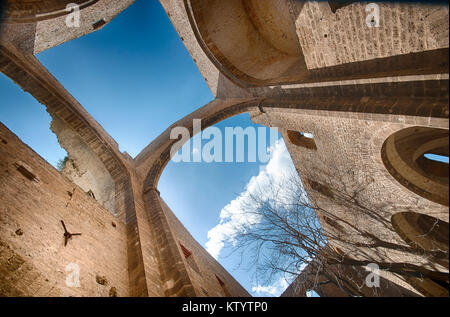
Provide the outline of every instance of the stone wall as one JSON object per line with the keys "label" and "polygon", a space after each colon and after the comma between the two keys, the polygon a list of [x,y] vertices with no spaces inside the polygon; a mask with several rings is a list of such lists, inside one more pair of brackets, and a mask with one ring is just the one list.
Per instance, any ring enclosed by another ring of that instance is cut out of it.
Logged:
{"label": "stone wall", "polygon": [[68,153],[68,159],[62,170],[62,174],[78,185],[82,189],[86,192],[91,192],[94,198],[103,206],[115,215],[115,183],[108,171],[96,155],[78,134],[71,129],[64,121],[55,116],[52,122],[51,129],[57,135],[59,143]]}
{"label": "stone wall", "polygon": [[[54,168],[21,141],[4,126],[0,124],[0,202],[0,296],[107,296],[111,295],[126,296],[130,294],[129,287],[126,226],[79,187],[64,177]],[[66,279],[69,273],[66,269],[70,263],[76,263],[80,270],[80,288],[66,286]],[[64,231],[60,220],[63,220],[69,232],[83,234],[74,237],[64,246]]]}
{"label": "stone wall", "polygon": [[[181,27],[188,20],[192,26],[192,31],[176,28],[182,38],[195,36],[199,46],[189,42],[186,45],[213,92],[220,96],[221,80],[229,87],[228,79],[238,86],[246,88],[305,83],[418,74],[447,73],[446,68],[441,63],[448,54],[448,7],[431,5],[380,3],[378,27],[370,27],[365,23],[370,12],[366,12],[366,3],[351,3],[340,8],[333,13],[328,2],[279,0],[255,4],[252,0],[234,0],[225,4],[217,2],[207,2],[199,0],[185,0],[186,13],[168,0],[164,0],[163,3],[170,14],[176,14],[175,26]],[[214,65],[217,70],[212,69],[206,62],[205,57]],[[293,54],[292,47],[300,47],[300,52]],[[218,69],[225,78],[215,76]],[[285,21],[275,23],[272,19]],[[280,33],[281,35],[274,39],[275,35]],[[290,24],[295,25],[293,31]]]}
{"label": "stone wall", "polygon": [[[35,21],[7,21],[3,23],[0,36],[0,70],[43,104],[55,120],[53,128],[74,162],[85,172],[84,177],[65,170],[83,189],[64,177],[2,126],[0,130],[0,202],[0,291],[0,295],[52,296],[248,296],[247,292],[194,240],[159,196],[157,188],[159,178],[170,157],[170,148],[176,141],[169,138],[171,127],[184,126],[192,131],[192,119],[202,119],[203,129],[239,113],[249,112],[254,122],[273,127],[280,127],[295,165],[310,195],[348,223],[343,233],[359,243],[368,243],[367,239],[354,231],[355,225],[387,243],[408,247],[407,243],[397,234],[390,221],[393,215],[403,211],[427,214],[448,223],[448,208],[425,199],[399,183],[385,167],[382,157],[382,145],[390,135],[404,128],[418,126],[448,129],[448,6],[381,5],[381,28],[365,28],[365,5],[353,2],[332,12],[328,3],[275,0],[270,3],[253,0],[212,1],[213,7],[205,8],[207,2],[198,0],[160,0],[170,19],[217,99],[175,123],[144,149],[134,160],[122,153],[113,139],[39,62],[33,54],[99,29],[134,1],[98,0],[81,9],[81,28],[66,28],[64,14]],[[425,267],[433,266],[432,261],[397,250],[392,251],[379,246],[355,248],[339,244],[340,249],[356,258],[367,256],[373,260],[418,263]],[[343,209],[326,196],[335,191],[353,189],[364,186],[361,197],[374,211],[369,215]],[[81,268],[81,288],[69,288],[65,285],[66,265],[73,262]],[[313,133],[314,137],[307,148],[289,138],[288,131]],[[62,219],[70,231],[81,232],[64,247]],[[386,279],[409,290],[411,285],[388,273]],[[241,54],[240,47],[245,47],[253,58]],[[260,82],[248,80],[248,74],[261,78]],[[84,192],[91,189],[100,203]],[[323,226],[328,227],[322,214],[318,214]],[[292,56],[295,64],[282,64]],[[237,41],[230,46],[223,38]],[[269,54],[260,60],[260,50]],[[285,65],[297,65],[287,72]],[[226,13],[221,6],[230,6]]]}
{"label": "stone wall", "polygon": [[[176,217],[164,201],[161,198],[161,204],[168,220],[172,232],[177,243],[178,251],[183,259],[186,268],[195,290],[196,296],[213,297],[220,297],[227,296],[224,290],[224,286],[230,294],[235,297],[249,297],[248,293],[207,251],[197,242]],[[191,254],[187,256],[183,252],[184,247]],[[225,284],[223,285],[220,284],[218,278]]]}
{"label": "stone wall", "polygon": [[379,27],[367,27],[366,18],[369,14],[366,10],[367,3],[352,3],[339,9],[333,14],[327,1],[312,1],[306,2],[296,19],[297,32],[305,57],[309,69],[314,69],[380,58],[448,47],[448,8],[434,5],[426,5],[414,3],[379,3]]}
{"label": "stone wall", "polygon": [[[343,225],[338,231],[325,222],[321,210],[317,212],[322,226],[337,236],[342,235],[344,242],[339,239],[330,240],[329,243],[347,255],[357,259],[368,259],[374,262],[396,262],[417,264],[432,270],[445,271],[448,263],[441,266],[427,258],[401,251],[402,246],[408,246],[392,226],[391,217],[400,212],[413,212],[430,215],[448,223],[448,207],[430,201],[412,192],[392,177],[383,164],[381,157],[383,143],[392,133],[414,125],[414,121],[408,124],[389,122],[389,116],[385,116],[384,120],[357,119],[351,116],[346,117],[335,117],[328,113],[324,116],[317,113],[299,109],[289,111],[266,108],[266,114],[252,118],[255,123],[279,127],[295,166],[311,200],[338,219],[338,223]],[[313,134],[316,149],[310,149],[294,144],[287,135],[287,131],[295,131]],[[362,210],[357,206],[343,206],[332,197],[334,193],[352,195],[356,193],[359,201],[369,208]],[[410,291],[417,292],[403,280],[391,274],[383,274],[386,279]],[[392,245],[388,248],[374,244],[372,239],[365,237],[360,233],[368,233],[379,239]],[[448,129],[448,121],[443,120],[435,126]],[[427,121],[424,117],[421,124],[427,126]],[[357,227],[347,226],[346,222]],[[312,181],[320,185],[312,185]],[[371,247],[363,247],[364,243]]]}
{"label": "stone wall", "polygon": [[[50,48],[98,30],[109,22],[116,16],[134,2],[134,0],[110,0],[48,1],[44,4],[43,1],[29,1],[25,4],[20,1],[8,0],[6,5],[10,5],[10,9],[2,24],[0,31],[0,39],[6,41],[13,43],[22,50],[32,54],[36,54]],[[71,10],[65,10],[67,3],[72,3],[79,4],[80,22],[79,27],[71,27],[67,26],[66,21],[67,15]],[[17,19],[7,19],[16,15]]]}

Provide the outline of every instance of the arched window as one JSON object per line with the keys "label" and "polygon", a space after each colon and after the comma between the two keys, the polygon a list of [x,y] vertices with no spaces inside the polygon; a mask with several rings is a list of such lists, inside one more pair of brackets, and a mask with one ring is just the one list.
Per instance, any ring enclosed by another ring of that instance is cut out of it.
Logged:
{"label": "arched window", "polygon": [[443,182],[448,182],[449,166],[448,156],[441,155],[430,153],[425,153],[416,160],[416,162],[421,169],[426,173],[436,178],[441,180]]}
{"label": "arched window", "polygon": [[308,133],[301,132],[289,130],[288,129],[287,134],[288,138],[291,143],[296,145],[297,146],[303,147],[310,150],[317,150],[317,147],[312,134]]}
{"label": "arched window", "polygon": [[412,127],[398,131],[387,138],[383,145],[381,154],[384,165],[394,178],[401,184],[410,190],[419,195],[434,202],[449,206],[449,174],[448,165],[449,143],[449,133],[447,129],[442,129],[423,127]]}
{"label": "arched window", "polygon": [[[404,241],[415,248],[419,248],[425,251],[441,252],[448,255],[444,259],[430,258],[432,260],[448,269],[449,235],[449,223],[430,216],[413,212],[402,212],[393,215],[390,219],[395,230]],[[449,294],[448,290],[449,286],[448,280],[438,280],[431,276],[424,275],[416,278],[404,276],[405,280],[425,296],[444,296],[448,298]]]}
{"label": "arched window", "polygon": [[394,214],[391,218],[392,225],[401,238],[410,245],[416,248],[421,248],[427,251],[440,250],[448,253],[449,247],[449,223],[428,215],[411,212],[402,212]]}
{"label": "arched window", "polygon": [[311,189],[324,195],[330,198],[334,198],[334,195],[330,187],[321,183],[308,179],[306,179],[306,183],[308,184]]}

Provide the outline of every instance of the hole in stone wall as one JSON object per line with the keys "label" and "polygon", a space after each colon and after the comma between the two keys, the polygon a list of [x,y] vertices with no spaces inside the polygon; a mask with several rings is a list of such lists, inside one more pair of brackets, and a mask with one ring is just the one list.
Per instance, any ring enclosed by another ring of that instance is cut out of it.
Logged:
{"label": "hole in stone wall", "polygon": [[344,229],[336,220],[329,218],[331,217],[323,216],[325,223],[339,231],[343,232],[344,230]]}
{"label": "hole in stone wall", "polygon": [[107,278],[104,276],[96,275],[96,282],[99,284],[104,286],[108,284]]}
{"label": "hole in stone wall", "polygon": [[109,297],[117,297],[118,295],[116,287],[111,287],[109,291]]}
{"label": "hole in stone wall", "polygon": [[100,19],[100,20],[94,23],[93,25],[93,29],[96,30],[102,27],[106,24],[106,21],[104,19]]}
{"label": "hole in stone wall", "polygon": [[320,193],[331,198],[335,197],[331,189],[327,186],[316,181],[310,180],[311,179],[306,179],[306,183],[310,186],[311,189]]}
{"label": "hole in stone wall", "polygon": [[309,133],[287,130],[287,135],[290,142],[295,145],[301,147],[311,150],[317,150],[317,147],[313,135]]}
{"label": "hole in stone wall", "polygon": [[192,255],[191,251],[190,251],[180,243],[180,246],[184,255],[184,256],[186,259],[190,257]]}
{"label": "hole in stone wall", "polygon": [[25,163],[18,161],[20,162],[15,163],[15,165],[18,171],[30,181],[39,182],[39,180],[33,172],[31,168],[27,165]]}
{"label": "hole in stone wall", "polygon": [[[206,233],[212,229],[209,225],[199,229],[197,219],[210,217],[212,225],[219,217],[220,212],[229,201],[239,191],[245,191],[244,183],[249,183],[254,176],[262,175],[261,162],[257,160],[257,162],[246,164],[197,164],[169,162],[162,175],[158,185],[161,191],[162,197],[173,205],[170,207],[181,222],[197,241],[202,241],[200,233]],[[266,140],[264,148],[268,149],[272,145],[274,150],[272,160],[280,154],[290,156],[283,141],[276,132],[277,143],[270,139],[270,128],[264,127],[265,134],[259,135],[259,125],[248,120],[248,114],[228,118],[212,126],[219,128],[225,137],[225,129],[239,125],[245,130],[248,126],[255,127],[256,131],[255,136],[262,144],[260,136],[265,136]],[[229,257],[238,260],[239,256],[221,256],[230,250],[225,246],[216,259],[237,280],[251,295],[252,289],[249,281],[243,280],[242,276],[250,276],[249,272],[243,268],[237,268],[229,261]],[[205,279],[209,277],[208,272],[212,274],[222,271],[215,267],[217,263],[203,261],[204,257],[201,253],[197,255],[197,249],[191,249]],[[245,296],[231,281],[230,276],[224,276],[226,282],[229,286],[229,290],[233,296]],[[239,147],[236,136],[234,138],[232,148],[235,157]],[[220,174],[231,180],[224,187],[223,178],[215,177]],[[242,147],[247,150],[249,142],[246,135]],[[186,195],[183,205],[179,204],[181,195]],[[247,255],[242,259],[246,264],[252,256]],[[192,248],[192,244],[183,238],[183,243]],[[192,143],[188,147],[192,155],[193,148]],[[193,171],[199,177],[191,177]],[[214,288],[207,288],[212,293]],[[291,172],[295,171],[293,163]],[[218,295],[215,291],[211,296]],[[196,213],[198,217],[191,217]],[[226,157],[223,152],[222,158]],[[170,182],[165,180],[170,178]],[[199,192],[204,193],[199,196]],[[202,247],[207,246],[202,243]],[[241,271],[241,274],[235,272]]]}
{"label": "hole in stone wall", "polygon": [[229,291],[226,285],[221,278],[219,278],[216,274],[215,276],[219,284],[220,285],[225,296],[226,297],[231,297],[231,293]]}
{"label": "hole in stone wall", "polygon": [[185,246],[180,243],[179,244],[180,246],[187,263],[188,263],[189,267],[195,271],[196,273],[200,274],[200,270],[193,256],[191,251],[186,248]]}

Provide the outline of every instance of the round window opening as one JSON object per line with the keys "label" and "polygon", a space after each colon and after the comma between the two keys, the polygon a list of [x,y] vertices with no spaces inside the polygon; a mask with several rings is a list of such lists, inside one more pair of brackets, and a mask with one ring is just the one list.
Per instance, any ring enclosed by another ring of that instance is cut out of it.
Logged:
{"label": "round window opening", "polygon": [[435,254],[428,259],[434,263],[433,267],[437,268],[436,263],[442,266],[437,272],[443,273],[446,278],[442,278],[442,274],[439,275],[439,278],[430,274],[424,274],[419,277],[404,276],[405,280],[417,290],[425,296],[449,297],[448,267],[449,237],[449,223],[428,215],[411,212],[401,212],[391,216],[391,221],[394,228],[398,235],[407,243],[414,248],[421,249],[425,251],[431,251]]}
{"label": "round window opening", "polygon": [[447,206],[449,206],[449,165],[448,161],[449,151],[449,131],[445,129],[422,127],[412,127],[398,131],[387,138],[383,145],[381,155],[384,165],[393,177],[401,184],[413,192],[431,201]]}

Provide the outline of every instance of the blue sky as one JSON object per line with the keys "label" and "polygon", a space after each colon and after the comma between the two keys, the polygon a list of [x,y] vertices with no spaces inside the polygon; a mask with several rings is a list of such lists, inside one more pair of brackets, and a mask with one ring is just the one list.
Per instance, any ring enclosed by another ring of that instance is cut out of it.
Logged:
{"label": "blue sky", "polygon": [[[145,1],[139,0],[101,30],[38,54],[37,57],[66,88],[118,143],[121,151],[126,151],[134,157],[171,124],[213,100],[213,96],[171,23],[158,1]],[[241,194],[253,176],[257,176],[265,167],[259,163],[178,163],[170,162],[161,177],[159,189],[163,198],[198,242],[204,246],[208,240],[207,232],[219,224],[221,210]],[[49,128],[51,120],[44,107],[5,76],[0,74],[0,120],[27,144],[54,166],[66,154]],[[273,295],[280,291],[272,289],[265,293],[264,285],[257,294],[251,290],[255,285],[245,265],[237,269],[240,259],[239,255],[223,256],[228,253],[221,251],[219,261],[252,295]],[[215,125],[223,131],[225,127],[239,127],[258,126],[251,122],[248,114],[242,114]]]}
{"label": "blue sky", "polygon": [[[43,52],[36,56],[119,144],[121,151],[127,151],[133,158],[149,143],[174,122],[213,100],[213,96],[158,1],[154,0],[148,1],[139,0],[101,30]],[[220,251],[219,261],[252,295],[278,295],[287,284],[281,279],[272,285],[256,285],[245,263],[239,268],[240,259],[239,255],[224,256],[232,249],[229,244],[222,249],[210,244],[216,240],[208,238],[208,232],[222,233],[228,220],[220,216],[233,210],[233,203],[245,196],[252,184],[293,168],[292,163],[283,144],[279,142],[275,145],[271,161],[267,165],[259,163],[169,163],[160,180],[159,189],[163,198],[198,242],[211,250]],[[0,73],[0,120],[27,144],[54,166],[66,154],[49,128],[51,119],[45,110],[32,96],[24,92],[8,78]],[[224,121],[216,125],[223,133],[224,127],[260,127],[251,122],[248,114],[243,114]],[[430,158],[448,162],[448,157],[430,157]]]}
{"label": "blue sky", "polygon": [[[126,151],[134,157],[155,138],[173,123],[214,99],[213,96],[160,4],[155,0],[147,1],[139,0],[101,30],[43,52],[36,56],[118,143],[121,151]],[[239,268],[240,258],[238,254],[226,256],[232,248],[228,243],[223,249],[216,242],[224,241],[222,235],[229,219],[220,215],[233,213],[234,203],[244,198],[254,183],[267,181],[268,177],[275,177],[282,171],[293,170],[293,165],[283,143],[279,142],[274,146],[271,160],[268,164],[254,163],[169,163],[160,180],[159,187],[162,197],[198,242],[215,253],[221,251],[217,259],[252,295],[278,295],[287,284],[284,280],[275,281],[273,285],[257,285],[244,262]],[[54,166],[66,153],[59,145],[56,137],[49,129],[51,119],[45,110],[32,96],[24,92],[8,78],[0,73],[0,121],[15,133],[27,144]],[[251,122],[248,114],[243,114],[224,121],[216,125],[223,133],[225,127],[260,127]],[[448,162],[448,157],[432,156],[429,158]],[[208,232],[216,234],[216,239],[208,239]]]}

